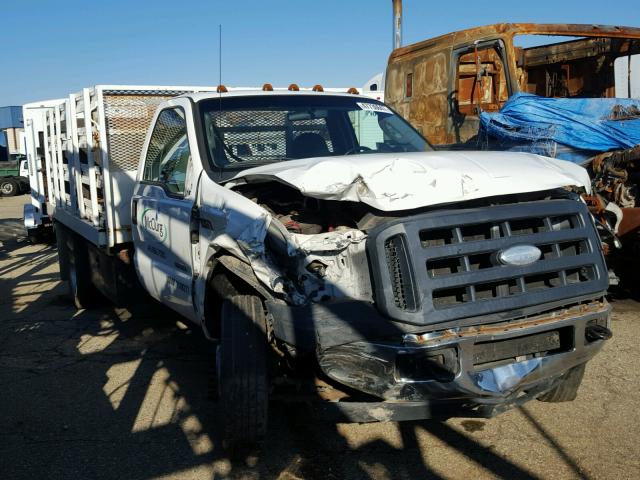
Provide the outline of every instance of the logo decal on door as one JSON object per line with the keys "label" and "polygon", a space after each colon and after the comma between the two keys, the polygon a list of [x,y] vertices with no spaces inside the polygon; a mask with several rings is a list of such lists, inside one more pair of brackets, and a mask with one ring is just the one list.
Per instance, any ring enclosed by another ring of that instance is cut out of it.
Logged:
{"label": "logo decal on door", "polygon": [[147,208],[142,213],[140,222],[145,229],[146,230],[161,243],[165,242],[168,236],[168,232],[167,225],[161,222],[158,216],[157,211]]}

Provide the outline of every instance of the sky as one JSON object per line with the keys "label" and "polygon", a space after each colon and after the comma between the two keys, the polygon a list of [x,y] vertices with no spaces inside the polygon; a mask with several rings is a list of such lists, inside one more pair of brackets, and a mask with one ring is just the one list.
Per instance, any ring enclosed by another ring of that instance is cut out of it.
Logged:
{"label": "sky", "polygon": [[[326,86],[361,86],[376,73],[384,71],[391,48],[391,0],[208,0],[113,0],[109,1],[43,0],[5,0],[0,2],[0,106],[61,97],[95,84],[218,85],[218,26],[222,24],[222,82],[229,86],[254,86],[269,82],[277,86],[285,86],[293,82],[305,87],[320,83]],[[496,0],[467,2],[404,0],[403,44],[407,44],[459,29],[499,22],[533,22],[592,23],[640,26],[640,4],[638,0],[596,1],[538,0],[534,2]]]}

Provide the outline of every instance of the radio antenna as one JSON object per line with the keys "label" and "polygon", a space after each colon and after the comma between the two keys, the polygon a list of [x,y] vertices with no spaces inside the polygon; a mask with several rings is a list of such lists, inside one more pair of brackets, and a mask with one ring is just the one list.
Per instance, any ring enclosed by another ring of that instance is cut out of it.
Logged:
{"label": "radio antenna", "polygon": [[[219,24],[219,80],[217,90],[219,95],[218,110],[218,120],[219,122],[222,114],[222,77],[222,26],[223,25]],[[214,131],[217,131],[215,126],[216,120],[211,116],[211,122],[214,127]],[[219,171],[222,176],[222,165],[219,165]],[[219,142],[223,143],[222,137]],[[216,140],[216,144],[218,143]]]}
{"label": "radio antenna", "polygon": [[222,85],[222,26],[223,25],[219,24],[219,85]]}

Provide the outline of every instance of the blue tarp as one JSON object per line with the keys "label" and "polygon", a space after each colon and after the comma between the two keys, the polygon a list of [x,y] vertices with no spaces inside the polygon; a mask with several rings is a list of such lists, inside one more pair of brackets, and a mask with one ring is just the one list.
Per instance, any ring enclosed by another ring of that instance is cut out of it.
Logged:
{"label": "blue tarp", "polygon": [[[512,96],[498,113],[481,112],[480,117],[482,133],[508,149],[531,151],[578,162],[597,152],[630,148],[640,144],[640,99],[599,98],[574,99],[556,98],[547,98],[525,93],[517,93]],[[612,120],[621,116],[631,117],[627,119]]]}

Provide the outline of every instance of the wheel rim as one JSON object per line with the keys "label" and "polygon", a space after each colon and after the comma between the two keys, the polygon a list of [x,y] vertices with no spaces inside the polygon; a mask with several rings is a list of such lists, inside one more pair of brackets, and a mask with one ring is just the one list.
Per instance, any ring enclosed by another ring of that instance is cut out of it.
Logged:
{"label": "wheel rim", "polygon": [[3,194],[7,195],[11,194],[14,190],[14,188],[12,184],[8,182],[5,182],[7,183],[3,183],[0,187],[0,190]]}

